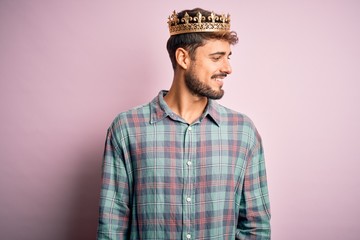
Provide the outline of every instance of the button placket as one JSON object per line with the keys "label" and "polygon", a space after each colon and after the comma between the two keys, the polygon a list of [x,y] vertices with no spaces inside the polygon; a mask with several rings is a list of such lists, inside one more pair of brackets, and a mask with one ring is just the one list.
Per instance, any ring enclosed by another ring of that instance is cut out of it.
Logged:
{"label": "button placket", "polygon": [[194,141],[195,135],[196,137],[193,126],[188,126],[185,133],[185,138],[187,142],[186,146],[188,147],[187,156],[187,160],[184,161],[185,166],[184,167],[185,178],[184,181],[185,185],[184,194],[184,221],[184,231],[186,239],[192,239],[191,231],[193,227],[192,225],[194,217],[193,214],[193,200],[192,196],[193,192],[194,170],[192,166],[193,164],[193,160],[196,146]]}

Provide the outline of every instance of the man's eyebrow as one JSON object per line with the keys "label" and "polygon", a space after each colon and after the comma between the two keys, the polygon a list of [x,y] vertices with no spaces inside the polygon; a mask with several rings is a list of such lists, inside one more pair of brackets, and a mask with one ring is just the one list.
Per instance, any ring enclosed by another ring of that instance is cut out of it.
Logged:
{"label": "man's eyebrow", "polygon": [[[220,55],[226,55],[226,52],[217,52],[209,54],[209,56]],[[229,56],[233,53],[231,52],[227,55]]]}

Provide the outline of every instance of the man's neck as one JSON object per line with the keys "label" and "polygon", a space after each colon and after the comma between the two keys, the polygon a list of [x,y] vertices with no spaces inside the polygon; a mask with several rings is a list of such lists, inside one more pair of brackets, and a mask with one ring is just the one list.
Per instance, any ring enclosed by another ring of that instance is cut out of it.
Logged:
{"label": "man's neck", "polygon": [[195,96],[185,89],[180,87],[177,87],[173,85],[170,89],[168,93],[164,96],[164,100],[172,111],[184,119],[188,123],[190,124],[196,121],[203,113],[205,109],[208,102],[208,98],[204,97]]}

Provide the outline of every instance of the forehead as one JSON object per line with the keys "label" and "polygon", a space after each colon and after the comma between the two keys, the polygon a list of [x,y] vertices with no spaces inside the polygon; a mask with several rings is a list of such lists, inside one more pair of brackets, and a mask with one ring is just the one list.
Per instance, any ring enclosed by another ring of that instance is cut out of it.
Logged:
{"label": "forehead", "polygon": [[198,47],[196,52],[200,54],[210,54],[218,52],[222,52],[226,54],[229,54],[231,51],[230,43],[228,41],[224,40],[221,40],[213,39],[211,40],[207,40],[206,43],[202,46]]}

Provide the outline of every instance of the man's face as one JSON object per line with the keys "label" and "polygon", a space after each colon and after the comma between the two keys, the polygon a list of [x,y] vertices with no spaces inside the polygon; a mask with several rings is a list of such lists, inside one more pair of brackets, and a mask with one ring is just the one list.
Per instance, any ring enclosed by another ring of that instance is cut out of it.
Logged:
{"label": "man's face", "polygon": [[229,61],[229,57],[231,54],[230,45],[227,41],[221,40],[209,40],[205,45],[197,48],[195,52],[195,60],[190,60],[192,61],[189,69],[185,74],[185,81],[186,85],[192,94],[203,97],[207,97],[211,99],[220,99],[224,95],[224,91],[222,88],[223,84],[223,80],[226,76],[232,72],[231,67]]}

